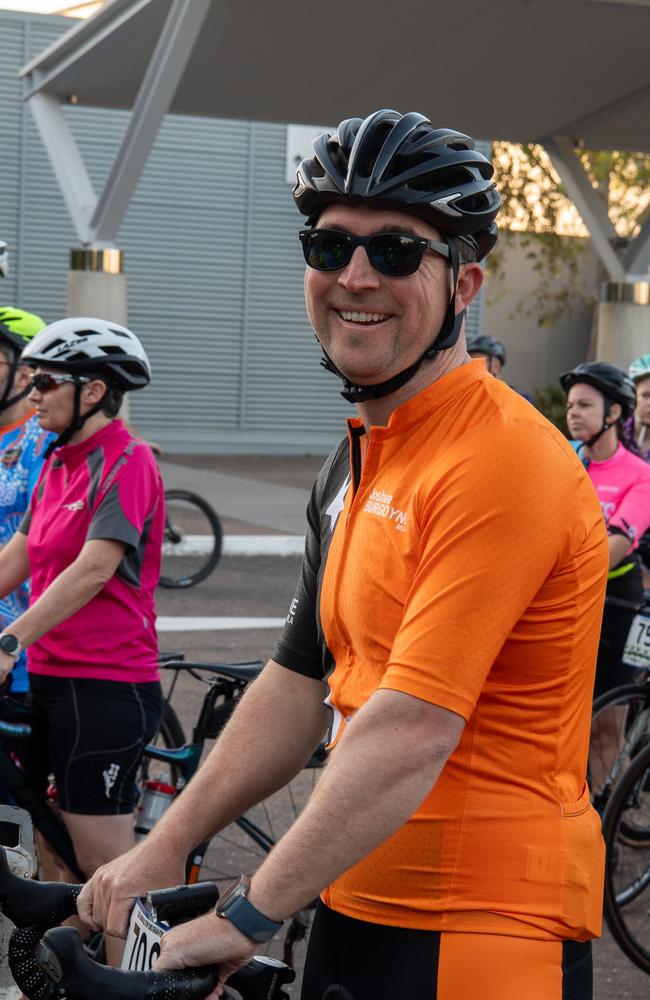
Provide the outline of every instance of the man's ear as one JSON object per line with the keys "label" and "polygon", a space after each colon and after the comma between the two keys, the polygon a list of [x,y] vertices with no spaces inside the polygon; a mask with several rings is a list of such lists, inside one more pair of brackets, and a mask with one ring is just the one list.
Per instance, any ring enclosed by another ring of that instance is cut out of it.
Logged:
{"label": "man's ear", "polygon": [[467,308],[479,292],[484,280],[484,275],[483,268],[477,263],[474,262],[461,265],[459,273],[456,295],[456,313]]}

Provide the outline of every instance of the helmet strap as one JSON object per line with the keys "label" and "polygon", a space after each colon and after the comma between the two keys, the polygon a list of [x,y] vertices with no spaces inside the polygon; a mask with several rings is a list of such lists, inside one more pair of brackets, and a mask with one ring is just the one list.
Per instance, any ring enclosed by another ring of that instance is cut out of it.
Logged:
{"label": "helmet strap", "polygon": [[49,458],[53,451],[68,444],[73,435],[81,429],[89,418],[101,410],[105,397],[100,400],[83,415],[80,412],[80,402],[83,385],[78,382],[75,386],[75,391],[73,405],[73,417],[69,426],[54,440],[49,444],[44,454],[45,459]]}
{"label": "helmet strap", "polygon": [[19,366],[19,355],[13,353],[13,359],[10,363],[10,367],[4,389],[0,397],[0,413],[10,408],[14,405],[26,397],[31,391],[31,386],[29,385],[23,390],[10,398],[10,393],[13,387],[14,380]]}
{"label": "helmet strap", "polygon": [[591,448],[601,437],[605,433],[613,426],[608,420],[611,408],[611,401],[605,397],[605,407],[603,424],[600,430],[589,439],[581,443],[578,449],[577,448],[578,453],[584,448]]}
{"label": "helmet strap", "polygon": [[336,375],[345,383],[340,395],[350,403],[358,403],[385,397],[405,385],[416,373],[424,361],[434,357],[438,352],[451,348],[456,344],[461,331],[466,311],[455,313],[455,302],[460,264],[457,239],[453,236],[444,236],[450,250],[450,258],[453,286],[450,299],[442,325],[433,342],[413,364],[389,379],[373,385],[364,385],[351,382],[337,367],[324,350],[321,362],[322,367]]}

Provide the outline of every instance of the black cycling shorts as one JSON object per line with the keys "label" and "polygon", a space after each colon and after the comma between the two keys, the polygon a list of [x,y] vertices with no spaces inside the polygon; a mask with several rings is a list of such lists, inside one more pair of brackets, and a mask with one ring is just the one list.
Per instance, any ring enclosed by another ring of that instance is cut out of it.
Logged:
{"label": "black cycling shorts", "polygon": [[158,729],[163,707],[162,691],[159,682],[133,683],[77,678],[63,678],[31,674],[30,679],[30,700],[33,710],[32,737],[20,754],[22,765],[37,788],[45,789],[49,774],[53,773],[60,807],[67,812],[83,815],[104,815],[127,814],[134,809],[137,799],[135,777],[145,744],[153,739]]}
{"label": "black cycling shorts", "polygon": [[534,940],[500,935],[414,930],[364,922],[336,913],[319,902],[310,938],[300,1000],[378,1000],[392,998],[403,1000],[592,1000],[592,966],[591,943]]}
{"label": "black cycling shorts", "polygon": [[[628,666],[622,662],[623,652],[629,631],[636,612],[605,602],[598,651],[594,698],[620,685],[637,682],[640,671],[635,667]],[[635,568],[620,577],[609,580],[607,585],[606,596],[638,604],[643,603],[643,585],[640,567],[635,556],[624,561],[635,562]]]}

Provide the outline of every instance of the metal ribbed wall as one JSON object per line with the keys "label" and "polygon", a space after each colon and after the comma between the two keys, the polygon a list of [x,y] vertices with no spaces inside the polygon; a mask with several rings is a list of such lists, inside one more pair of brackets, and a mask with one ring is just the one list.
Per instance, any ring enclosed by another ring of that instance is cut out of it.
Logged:
{"label": "metal ribbed wall", "polygon": [[[325,451],[339,436],[349,408],[339,397],[337,380],[319,369],[319,352],[306,318],[302,288],[303,261],[296,234],[301,220],[293,206],[285,176],[286,129],[282,125],[168,116],[160,131],[120,231],[118,244],[125,251],[130,325],[143,340],[151,358],[156,380],[145,392],[132,395],[131,415],[138,428],[174,451]],[[0,13],[0,121],[1,135],[0,236],[10,242],[12,273],[0,288],[1,299],[41,313],[49,322],[64,315],[69,250],[77,241],[45,151],[29,113],[22,103],[18,70],[71,26],[68,19],[4,13]],[[128,117],[122,112],[69,107],[66,112],[97,192],[102,188]],[[478,325],[480,309],[473,308],[469,326]]]}

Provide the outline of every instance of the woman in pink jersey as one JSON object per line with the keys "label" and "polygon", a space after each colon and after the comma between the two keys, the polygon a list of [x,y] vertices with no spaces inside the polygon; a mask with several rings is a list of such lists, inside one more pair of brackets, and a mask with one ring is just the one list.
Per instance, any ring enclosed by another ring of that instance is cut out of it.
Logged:
{"label": "woman in pink jersey", "polygon": [[45,328],[24,351],[22,360],[34,366],[30,398],[42,428],[57,434],[19,531],[0,553],[0,595],[10,592],[31,575],[31,606],[0,634],[0,681],[9,673],[22,649],[26,649],[34,713],[34,736],[24,762],[42,785],[53,771],[63,816],[70,832],[80,866],[88,875],[133,845],[134,777],[143,747],[155,734],[163,705],[159,681],[154,592],[159,577],[164,521],[163,487],[151,449],[131,435],[117,416],[124,392],[145,387],[151,379],[148,359],[137,338],[123,326],[91,318],[64,319]]}
{"label": "woman in pink jersey", "polygon": [[[623,432],[623,424],[634,411],[636,395],[633,381],[617,367],[603,362],[591,362],[580,365],[561,376],[561,384],[567,396],[567,424],[599,497],[607,525],[610,551],[607,596],[637,603],[643,601],[643,584],[637,552],[639,540],[650,524],[650,467],[631,451]],[[596,678],[595,696],[636,678],[637,670],[622,663],[623,650],[634,612],[606,603],[603,619]]]}

